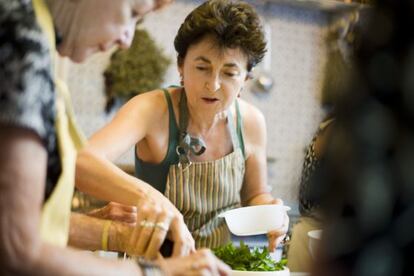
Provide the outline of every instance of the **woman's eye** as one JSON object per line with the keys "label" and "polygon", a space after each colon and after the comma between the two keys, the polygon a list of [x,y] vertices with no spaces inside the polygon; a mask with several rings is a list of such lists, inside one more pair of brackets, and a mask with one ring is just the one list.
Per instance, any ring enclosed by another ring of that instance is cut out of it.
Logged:
{"label": "woman's eye", "polygon": [[237,73],[227,72],[224,74],[230,77],[234,77],[238,74]]}
{"label": "woman's eye", "polygon": [[204,67],[197,66],[196,68],[201,71],[203,71],[208,70],[206,69],[208,68]]}

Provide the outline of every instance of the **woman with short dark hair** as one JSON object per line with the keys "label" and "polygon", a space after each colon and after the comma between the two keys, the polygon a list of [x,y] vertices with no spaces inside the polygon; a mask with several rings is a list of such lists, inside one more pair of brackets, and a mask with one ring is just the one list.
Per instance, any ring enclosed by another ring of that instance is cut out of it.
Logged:
{"label": "woman with short dark hair", "polygon": [[[217,216],[224,211],[244,205],[276,204],[282,201],[273,198],[267,185],[266,150],[266,129],[264,115],[254,106],[239,98],[254,66],[262,60],[266,50],[266,43],[259,17],[253,7],[240,1],[210,0],[200,5],[187,16],[180,28],[174,42],[177,53],[178,68],[182,86],[156,90],[136,96],[123,106],[112,122],[92,136],[86,149],[81,152],[78,159],[79,179],[92,179],[89,175],[99,175],[96,179],[103,178],[110,170],[120,178],[124,174],[112,164],[103,167],[90,165],[90,159],[99,157],[104,160],[113,161],[129,148],[135,146],[135,164],[137,177],[155,187],[169,199],[181,212],[187,225],[195,240],[197,248],[204,247],[214,248],[230,241],[230,236],[224,221]],[[269,247],[273,250],[285,235],[288,225],[288,218],[286,214],[285,226],[269,233]]]}

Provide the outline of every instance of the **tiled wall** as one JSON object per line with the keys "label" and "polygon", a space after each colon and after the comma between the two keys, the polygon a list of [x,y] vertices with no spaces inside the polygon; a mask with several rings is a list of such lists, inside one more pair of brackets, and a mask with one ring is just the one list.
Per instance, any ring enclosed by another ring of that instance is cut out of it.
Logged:
{"label": "tiled wall", "polygon": [[[256,94],[245,89],[243,97],[257,106],[264,112],[268,127],[268,148],[269,164],[269,183],[273,188],[273,194],[293,204],[296,198],[298,184],[305,147],[308,143],[322,116],[318,103],[318,95],[320,91],[323,75],[323,69],[326,57],[325,47],[323,40],[326,31],[327,19],[325,14],[316,10],[294,8],[282,5],[273,4],[265,6],[258,6],[259,11],[271,30],[271,42],[272,46],[270,59],[271,75],[274,81],[274,88],[267,94]],[[87,137],[102,126],[111,118],[103,113],[104,106],[103,81],[102,72],[107,65],[110,53],[94,55],[87,63],[80,65],[69,65],[68,80],[79,122]],[[173,40],[179,26],[186,16],[195,6],[195,1],[179,1],[160,12],[147,16],[144,25],[167,54],[175,61],[175,52],[173,48]],[[174,63],[169,69],[166,79],[166,85],[178,83],[178,74]],[[133,163],[133,157],[132,150],[118,161],[124,163]]]}

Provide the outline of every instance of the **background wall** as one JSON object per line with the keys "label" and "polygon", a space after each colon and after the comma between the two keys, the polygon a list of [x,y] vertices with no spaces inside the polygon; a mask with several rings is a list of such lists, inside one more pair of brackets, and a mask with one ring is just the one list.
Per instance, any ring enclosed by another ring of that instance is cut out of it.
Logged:
{"label": "background wall", "polygon": [[[318,98],[323,78],[323,70],[326,59],[326,49],[323,41],[327,29],[328,19],[327,14],[318,10],[288,6],[281,4],[257,4],[258,1],[249,1],[256,4],[258,9],[266,23],[270,26],[271,34],[271,54],[270,58],[271,74],[274,81],[274,88],[267,94],[258,94],[245,89],[242,96],[260,108],[265,115],[268,127],[269,184],[273,187],[272,193],[286,201],[290,205],[295,206],[298,188],[298,183],[305,149],[322,117],[322,112],[319,107]],[[108,64],[110,53],[97,54],[81,65],[75,64],[70,64],[67,76],[79,124],[88,137],[112,118],[104,114],[104,106],[105,102],[102,72]],[[173,40],[178,29],[185,16],[202,1],[177,1],[172,5],[157,13],[151,14],[145,19],[144,26],[164,50],[167,55],[175,62],[175,51],[173,47]],[[169,69],[165,79],[165,85],[177,84],[179,79],[174,62]],[[117,162],[125,164],[133,164],[133,152],[131,149]]]}

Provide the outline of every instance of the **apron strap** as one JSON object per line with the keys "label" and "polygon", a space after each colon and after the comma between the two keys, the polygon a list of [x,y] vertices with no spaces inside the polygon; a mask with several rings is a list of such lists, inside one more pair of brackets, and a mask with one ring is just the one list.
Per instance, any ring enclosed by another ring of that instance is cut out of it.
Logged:
{"label": "apron strap", "polygon": [[236,130],[236,127],[235,127],[233,118],[232,113],[230,107],[227,112],[227,122],[228,129],[230,133],[232,141],[234,151],[239,148],[240,148],[240,145]]}
{"label": "apron strap", "polygon": [[188,123],[189,119],[189,115],[186,95],[184,89],[181,93],[179,104],[179,130],[180,130],[178,146],[177,145],[176,151],[179,156],[179,165],[187,165],[187,166],[191,164],[189,157],[190,153],[194,154],[198,156],[204,153],[206,149],[205,142],[200,138],[190,136],[187,132]]}
{"label": "apron strap", "polygon": [[236,130],[237,128],[237,133],[238,139],[242,153],[244,158],[246,158],[244,141],[243,128],[243,123],[241,114],[240,110],[239,101],[236,99],[235,103],[237,120],[237,125]]}

